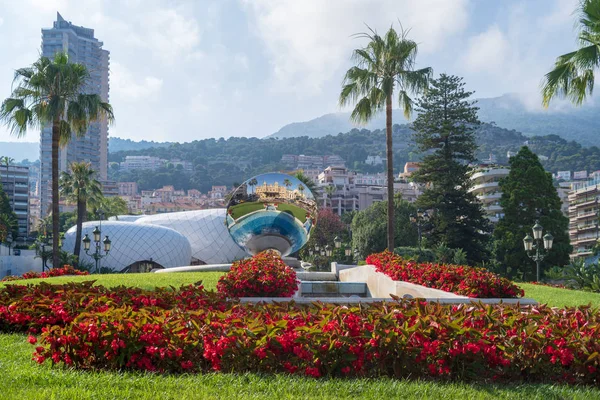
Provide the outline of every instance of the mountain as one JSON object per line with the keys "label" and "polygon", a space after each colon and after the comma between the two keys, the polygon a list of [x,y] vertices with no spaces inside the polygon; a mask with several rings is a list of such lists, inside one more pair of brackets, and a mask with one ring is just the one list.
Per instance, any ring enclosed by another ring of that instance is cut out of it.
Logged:
{"label": "mountain", "polygon": [[[9,156],[13,158],[18,162],[27,159],[31,161],[39,159],[39,142],[0,142],[0,156]],[[158,147],[169,147],[173,142],[164,142],[144,141],[136,142],[129,139],[123,139],[116,137],[109,137],[109,152],[132,151]]]}
{"label": "mountain", "polygon": [[[585,146],[597,145],[599,143],[600,123],[597,116],[600,112],[600,105],[592,99],[582,106],[578,107],[558,102],[547,110],[539,109],[535,110],[527,108],[517,94],[507,94],[499,97],[477,99],[479,109],[479,117],[482,122],[494,123],[503,128],[517,130],[527,136],[557,135],[568,140],[575,140]],[[327,114],[309,121],[293,123],[286,125],[267,138],[284,138],[306,136],[314,138],[346,132],[357,126],[350,122],[350,112]],[[363,128],[372,130],[385,128],[385,113],[380,113]],[[407,123],[400,110],[393,110],[393,119],[395,123]]]}

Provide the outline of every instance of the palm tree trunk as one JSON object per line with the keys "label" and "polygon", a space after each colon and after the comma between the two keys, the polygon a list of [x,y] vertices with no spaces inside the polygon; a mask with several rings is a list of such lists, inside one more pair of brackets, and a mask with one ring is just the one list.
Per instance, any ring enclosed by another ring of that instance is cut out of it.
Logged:
{"label": "palm tree trunk", "polygon": [[77,209],[76,235],[74,250],[74,255],[76,256],[74,264],[74,267],[78,267],[80,255],[81,246],[82,226],[84,218],[86,211],[86,202],[84,201],[78,200]]}
{"label": "palm tree trunk", "polygon": [[388,228],[387,232],[388,238],[388,250],[393,252],[394,248],[394,190],[393,159],[392,136],[392,100],[391,95],[388,95],[386,99],[386,139],[387,161],[387,190],[388,194],[387,198],[388,202],[388,208],[387,212],[388,216]]}
{"label": "palm tree trunk", "polygon": [[52,161],[51,165],[52,171],[52,230],[53,234],[52,255],[52,264],[53,268],[58,268],[60,262],[58,241],[59,239],[59,165],[59,120],[56,118],[53,122],[52,131]]}

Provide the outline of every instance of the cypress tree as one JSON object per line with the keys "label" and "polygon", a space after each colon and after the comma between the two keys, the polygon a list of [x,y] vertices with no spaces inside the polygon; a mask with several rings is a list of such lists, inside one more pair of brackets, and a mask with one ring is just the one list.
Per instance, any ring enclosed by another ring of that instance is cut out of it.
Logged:
{"label": "cypress tree", "polygon": [[448,247],[456,249],[461,248],[466,252],[469,263],[477,263],[487,256],[486,243],[489,238],[490,225],[476,196],[469,192],[471,168],[468,164],[475,161],[476,143],[475,132],[479,123],[475,101],[468,100],[474,92],[465,91],[462,78],[443,74],[438,79],[433,80],[427,94],[419,101],[417,110],[419,114],[413,125],[417,147],[419,151],[426,154],[421,163],[420,169],[413,175],[415,181],[427,184],[427,188],[417,201],[417,207],[431,211],[429,242],[434,244],[445,243]]}
{"label": "cypress tree", "polygon": [[503,207],[504,216],[498,223],[494,232],[496,258],[501,263],[504,273],[511,278],[517,276],[525,280],[535,279],[536,264],[526,255],[523,244],[523,238],[528,234],[532,235],[532,228],[537,219],[544,229],[544,234],[549,233],[554,236],[553,248],[542,263],[542,268],[556,265],[561,266],[569,263],[569,255],[572,250],[568,235],[568,218],[561,212],[561,201],[553,184],[551,174],[545,171],[538,158],[528,147],[524,146],[516,155],[510,159],[510,174],[500,181],[500,187],[503,193],[499,203]]}

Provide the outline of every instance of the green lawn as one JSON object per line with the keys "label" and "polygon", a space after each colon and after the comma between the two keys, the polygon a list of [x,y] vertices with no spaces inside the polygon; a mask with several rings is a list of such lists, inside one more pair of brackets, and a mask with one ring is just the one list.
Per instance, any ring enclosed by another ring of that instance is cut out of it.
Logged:
{"label": "green lawn", "polygon": [[563,289],[531,284],[521,283],[517,283],[525,292],[525,297],[534,299],[540,303],[547,304],[550,306],[561,307],[568,307],[591,304],[596,307],[600,307],[600,293],[594,293],[575,290],[571,290]]}
{"label": "green lawn", "polygon": [[[244,203],[231,207],[231,215],[233,219],[237,219],[240,217],[252,212],[259,210],[264,209],[263,203],[253,202],[247,202],[249,203]],[[277,209],[280,211],[289,211],[299,220],[303,223],[306,221],[306,211],[300,207],[291,204],[283,203],[278,203]]]}
{"label": "green lawn", "polygon": [[1,282],[0,287],[6,284],[35,284],[43,281],[53,283],[80,282],[90,280],[96,280],[96,284],[111,287],[122,285],[138,287],[151,290],[157,287],[166,287],[171,286],[178,287],[184,284],[189,284],[201,281],[207,290],[216,290],[216,285],[219,278],[223,273],[221,272],[175,272],[173,273],[161,273],[117,274],[96,274],[85,276],[67,276],[44,279],[38,279],[22,280],[7,282]]}
{"label": "green lawn", "polygon": [[320,380],[282,375],[266,376],[253,374],[159,375],[125,372],[95,372],[71,370],[58,367],[51,367],[49,363],[38,365],[31,360],[33,346],[27,343],[25,334],[0,335],[0,378],[1,398],[6,400],[51,399],[177,399],[368,399],[514,399],[587,399],[600,398],[600,389],[549,385],[494,385],[401,381],[389,379],[326,379]]}

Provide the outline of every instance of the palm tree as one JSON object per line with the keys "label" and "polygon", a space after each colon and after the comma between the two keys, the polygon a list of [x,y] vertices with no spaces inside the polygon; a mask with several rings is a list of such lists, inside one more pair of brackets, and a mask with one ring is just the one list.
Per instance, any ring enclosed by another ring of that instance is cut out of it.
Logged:
{"label": "palm tree", "polygon": [[297,170],[293,176],[299,180],[304,184],[306,188],[313,192],[316,190],[316,185],[314,181],[308,176],[304,174],[302,170]]}
{"label": "palm tree", "polygon": [[347,71],[343,82],[339,100],[340,106],[356,104],[350,116],[354,122],[365,123],[385,107],[386,115],[387,182],[388,200],[388,249],[393,252],[394,244],[394,187],[392,133],[392,106],[394,93],[397,89],[398,102],[403,111],[406,118],[410,118],[413,108],[413,99],[409,96],[422,94],[427,88],[432,74],[432,68],[415,69],[417,52],[417,43],[407,38],[408,31],[402,29],[399,34],[391,27],[383,37],[369,27],[369,32],[354,35],[359,38],[367,38],[369,42],[366,47],[354,50],[353,55],[356,66],[352,67]]}
{"label": "palm tree", "polygon": [[73,135],[84,136],[90,123],[105,118],[111,123],[113,119],[113,111],[109,103],[103,102],[99,95],[82,93],[90,77],[88,70],[83,64],[69,62],[67,53],[58,52],[52,60],[42,56],[32,66],[16,70],[14,80],[15,86],[10,97],[4,100],[0,108],[0,118],[10,127],[11,133],[20,137],[25,136],[27,128],[39,128],[48,125],[52,125],[52,203],[53,251],[53,266],[59,266],[59,250],[58,246],[59,228],[59,147],[67,144]]}
{"label": "palm tree", "polygon": [[556,60],[554,69],[546,74],[544,80],[542,88],[543,104],[546,108],[554,96],[558,95],[567,97],[578,106],[584,101],[586,96],[592,94],[594,83],[594,70],[600,66],[600,0],[581,0],[578,10],[579,36],[580,48],[572,52],[561,55]]}
{"label": "palm tree", "polygon": [[81,248],[82,225],[86,218],[87,214],[87,206],[88,202],[98,201],[102,196],[101,184],[93,176],[97,173],[91,169],[91,164],[87,162],[72,162],[70,166],[71,173],[63,172],[60,179],[60,194],[66,198],[66,200],[77,205],[76,237],[75,242],[74,253],[78,262]]}
{"label": "palm tree", "polygon": [[253,194],[254,192],[254,188],[258,183],[256,178],[252,178],[248,183],[248,184],[251,188]]}
{"label": "palm tree", "polygon": [[302,196],[305,189],[305,186],[302,184],[298,184],[297,189],[297,190],[301,191],[300,192]]}
{"label": "palm tree", "polygon": [[332,205],[331,200],[332,196],[336,190],[335,186],[331,185],[327,185],[324,190],[327,196],[324,199],[324,207],[328,206],[326,204],[327,198],[331,199],[330,200],[330,204]]}

